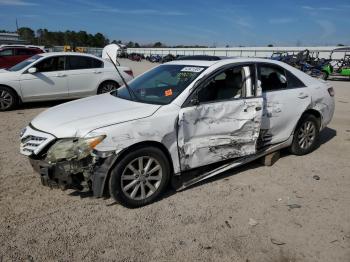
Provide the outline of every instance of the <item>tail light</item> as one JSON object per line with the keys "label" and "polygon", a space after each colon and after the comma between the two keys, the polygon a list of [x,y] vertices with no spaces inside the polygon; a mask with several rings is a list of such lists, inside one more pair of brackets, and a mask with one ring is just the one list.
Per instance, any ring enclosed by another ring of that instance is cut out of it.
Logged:
{"label": "tail light", "polygon": [[334,97],[335,93],[334,89],[332,88],[334,87],[330,87],[329,89],[328,87],[328,92],[331,97]]}
{"label": "tail light", "polygon": [[132,77],[135,77],[133,75],[133,71],[131,70],[125,70],[124,72]]}

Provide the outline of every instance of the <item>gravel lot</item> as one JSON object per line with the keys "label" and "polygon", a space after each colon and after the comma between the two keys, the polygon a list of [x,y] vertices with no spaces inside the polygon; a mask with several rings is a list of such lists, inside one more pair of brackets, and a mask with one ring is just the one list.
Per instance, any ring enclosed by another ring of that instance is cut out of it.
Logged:
{"label": "gravel lot", "polygon": [[[162,200],[143,208],[130,210],[118,205],[111,199],[96,199],[78,194],[72,190],[54,190],[41,186],[38,176],[33,172],[26,158],[19,154],[19,131],[31,121],[38,113],[58,103],[39,103],[22,106],[19,110],[0,113],[0,261],[197,261],[259,261],[350,261],[350,81],[332,81],[336,91],[336,111],[332,123],[321,134],[321,145],[316,151],[306,156],[298,157],[283,152],[281,159],[271,167],[265,167],[256,162],[237,170],[232,171],[181,192],[169,192]],[[123,60],[122,64],[131,66],[136,75],[155,65],[144,62],[132,62]],[[316,174],[320,180],[313,179]]]}

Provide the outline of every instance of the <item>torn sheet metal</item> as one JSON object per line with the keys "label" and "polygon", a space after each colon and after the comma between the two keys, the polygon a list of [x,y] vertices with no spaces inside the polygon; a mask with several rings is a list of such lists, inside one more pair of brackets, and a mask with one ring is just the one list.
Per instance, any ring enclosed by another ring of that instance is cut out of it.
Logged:
{"label": "torn sheet metal", "polygon": [[255,98],[246,100],[235,100],[223,102],[205,104],[195,107],[184,108],[180,111],[178,133],[178,141],[181,169],[186,170],[228,159],[247,155],[254,154],[256,149],[256,142],[259,135],[262,110],[256,110],[257,107],[262,107],[262,98]]}
{"label": "torn sheet metal", "polygon": [[175,175],[180,172],[177,143],[177,123],[179,108],[177,105],[170,105],[163,110],[163,107],[157,111],[156,118],[154,115],[147,118],[130,121],[94,130],[94,132],[109,134],[104,141],[95,148],[97,150],[102,152],[107,151],[114,150],[116,154],[135,144],[142,142],[157,142],[163,145],[168,151],[171,157]]}

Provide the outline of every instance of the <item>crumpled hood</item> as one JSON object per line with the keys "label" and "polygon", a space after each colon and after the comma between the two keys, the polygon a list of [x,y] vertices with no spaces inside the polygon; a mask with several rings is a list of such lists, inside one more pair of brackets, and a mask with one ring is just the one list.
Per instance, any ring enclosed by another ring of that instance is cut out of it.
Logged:
{"label": "crumpled hood", "polygon": [[161,105],[155,105],[140,103],[123,99],[121,99],[107,93],[108,94],[98,95],[65,103],[51,108],[38,115],[31,123],[33,127],[39,130],[50,133],[58,138],[69,137],[82,137],[94,129],[106,126],[151,116]]}

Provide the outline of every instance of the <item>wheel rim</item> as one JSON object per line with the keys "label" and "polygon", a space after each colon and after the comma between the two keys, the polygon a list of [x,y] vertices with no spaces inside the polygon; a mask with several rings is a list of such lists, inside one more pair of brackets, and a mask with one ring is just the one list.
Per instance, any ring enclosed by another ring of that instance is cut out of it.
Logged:
{"label": "wheel rim", "polygon": [[111,91],[115,89],[116,89],[116,85],[112,83],[108,83],[106,84],[105,84],[101,87],[100,92],[102,93],[106,93]]}
{"label": "wheel rim", "polygon": [[12,104],[13,102],[13,98],[11,94],[5,90],[0,90],[0,109],[4,110],[9,108]]}
{"label": "wheel rim", "polygon": [[306,149],[310,148],[313,143],[315,139],[316,133],[316,128],[313,122],[309,121],[308,121],[304,123],[303,124],[300,128],[298,134],[298,143],[301,149]]}
{"label": "wheel rim", "polygon": [[154,158],[149,156],[141,156],[131,161],[125,168],[122,174],[121,179],[121,185],[123,193],[129,198],[135,200],[143,200],[151,196],[156,192],[160,185],[162,178],[162,168],[158,161]]}

